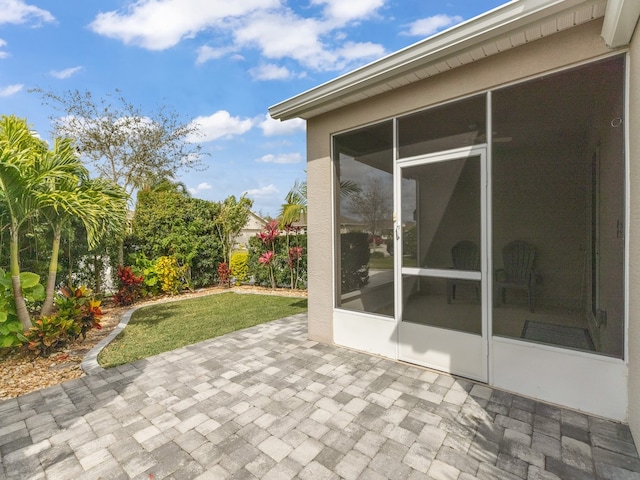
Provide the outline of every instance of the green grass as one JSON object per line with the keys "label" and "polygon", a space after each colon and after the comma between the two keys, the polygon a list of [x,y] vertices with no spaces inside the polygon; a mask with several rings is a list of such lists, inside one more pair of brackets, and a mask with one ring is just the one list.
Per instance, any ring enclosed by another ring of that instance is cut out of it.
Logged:
{"label": "green grass", "polygon": [[101,352],[98,357],[99,364],[106,368],[124,364],[238,330],[307,311],[307,300],[302,298],[249,294],[238,294],[230,292],[145,307],[134,312],[129,323],[116,339]]}
{"label": "green grass", "polygon": [[394,269],[394,256],[380,257],[377,256],[375,257],[372,256],[369,261],[369,269]]}

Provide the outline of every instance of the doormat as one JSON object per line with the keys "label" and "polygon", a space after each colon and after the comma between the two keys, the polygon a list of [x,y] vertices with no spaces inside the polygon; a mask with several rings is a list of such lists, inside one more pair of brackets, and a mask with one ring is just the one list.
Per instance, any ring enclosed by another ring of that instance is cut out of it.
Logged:
{"label": "doormat", "polygon": [[593,342],[587,329],[575,327],[552,324],[529,320],[526,320],[522,331],[521,338],[533,341],[584,350],[595,350]]}

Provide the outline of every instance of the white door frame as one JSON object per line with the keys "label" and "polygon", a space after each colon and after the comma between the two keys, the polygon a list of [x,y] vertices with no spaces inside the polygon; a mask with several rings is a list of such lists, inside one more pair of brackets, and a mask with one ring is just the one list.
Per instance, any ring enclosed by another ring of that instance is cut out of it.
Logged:
{"label": "white door frame", "polygon": [[[396,221],[394,227],[396,244],[395,267],[395,316],[397,324],[398,355],[399,359],[485,382],[489,382],[488,345],[490,297],[488,251],[487,232],[487,146],[483,144],[428,154],[395,161],[394,169]],[[480,157],[480,236],[481,272],[455,272],[444,269],[411,268],[402,266],[402,169],[410,167],[449,161],[467,157]],[[481,281],[481,336],[474,334],[403,322],[403,284],[402,280],[404,275],[444,278],[458,278]],[[403,338],[411,338],[412,346],[403,343]],[[455,353],[457,364],[453,365],[450,353]]]}

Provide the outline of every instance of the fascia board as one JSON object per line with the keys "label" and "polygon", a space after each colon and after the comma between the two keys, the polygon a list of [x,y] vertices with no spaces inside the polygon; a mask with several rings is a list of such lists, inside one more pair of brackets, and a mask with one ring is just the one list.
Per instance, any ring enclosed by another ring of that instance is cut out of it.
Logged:
{"label": "fascia board", "polygon": [[514,0],[506,4],[437,34],[424,40],[300,94],[269,108],[270,115],[275,119],[285,120],[299,117],[306,118],[305,113],[324,104],[334,101],[346,95],[356,94],[363,89],[381,83],[417,68],[427,66],[449,56],[459,53],[511,31],[520,30],[539,21],[581,4],[587,3],[588,0]]}
{"label": "fascia board", "polygon": [[608,0],[601,36],[609,48],[617,48],[627,45],[630,41],[640,17],[640,0]]}

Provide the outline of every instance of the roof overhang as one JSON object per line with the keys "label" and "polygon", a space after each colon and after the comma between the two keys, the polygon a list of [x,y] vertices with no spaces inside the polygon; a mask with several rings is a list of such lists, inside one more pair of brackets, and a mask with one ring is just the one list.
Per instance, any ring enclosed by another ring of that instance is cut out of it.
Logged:
{"label": "roof overhang", "polygon": [[610,48],[617,48],[627,45],[630,41],[640,17],[640,1],[636,0],[609,0],[607,6],[602,32],[602,36],[606,44]]}
{"label": "roof overhang", "polygon": [[640,13],[640,0],[514,0],[506,4],[337,78],[268,108],[273,119],[287,120],[294,118],[308,119],[336,109],[383,93],[517,47],[604,16],[603,38],[612,48],[625,45],[629,42]]}

